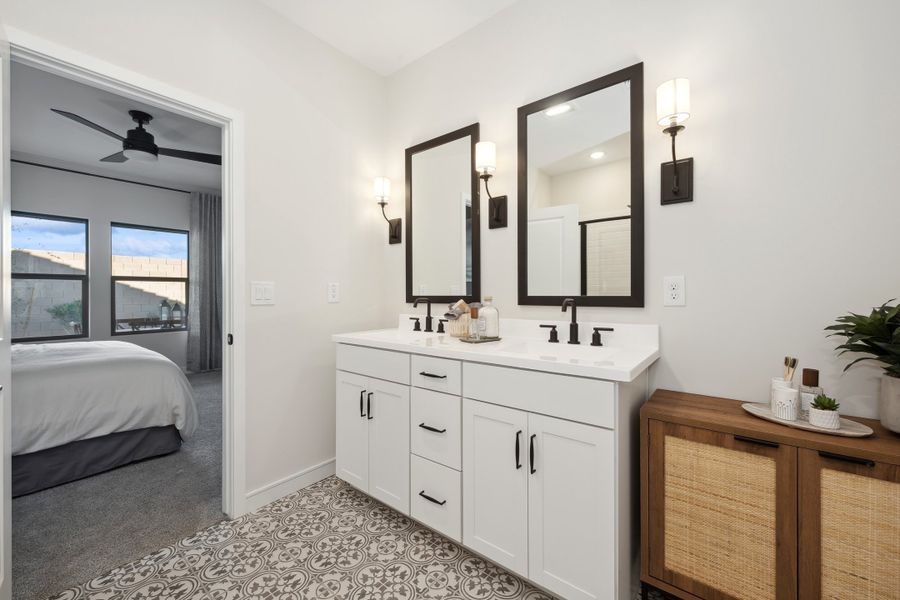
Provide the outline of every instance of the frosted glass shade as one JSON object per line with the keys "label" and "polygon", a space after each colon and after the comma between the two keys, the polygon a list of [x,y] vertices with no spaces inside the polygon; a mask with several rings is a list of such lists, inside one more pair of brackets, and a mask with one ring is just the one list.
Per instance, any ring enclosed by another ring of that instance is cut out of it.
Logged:
{"label": "frosted glass shade", "polygon": [[390,179],[386,177],[376,177],[374,180],[374,194],[376,199],[380,202],[385,202],[390,198],[391,184]]}
{"label": "frosted glass shade", "polygon": [[475,158],[476,170],[483,174],[488,174],[493,173],[496,169],[496,145],[492,142],[485,141],[476,143],[475,152]]}
{"label": "frosted glass shade", "polygon": [[677,78],[665,82],[657,88],[657,116],[658,124],[662,126],[668,126],[680,124],[687,120],[690,116],[690,81],[685,78]]}

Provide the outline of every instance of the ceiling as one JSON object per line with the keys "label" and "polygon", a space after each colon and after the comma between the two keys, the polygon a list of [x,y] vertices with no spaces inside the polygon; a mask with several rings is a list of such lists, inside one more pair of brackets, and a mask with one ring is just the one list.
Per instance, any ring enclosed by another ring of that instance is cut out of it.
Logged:
{"label": "ceiling", "polygon": [[216,154],[221,154],[221,131],[218,127],[207,124],[14,62],[11,68],[11,147],[14,158],[88,171],[97,174],[163,185],[188,190],[217,190],[221,188],[221,170],[219,166],[163,156],[156,162],[143,162],[132,160],[122,163],[103,163],[99,159],[121,150],[121,142],[54,113],[50,109],[55,108],[71,112],[122,135],[136,126],[127,113],[129,109],[139,109],[152,115],[153,119],[147,128],[155,137],[155,143],[160,146]]}
{"label": "ceiling", "polygon": [[519,0],[259,0],[322,40],[382,75],[387,76],[473,28]]}

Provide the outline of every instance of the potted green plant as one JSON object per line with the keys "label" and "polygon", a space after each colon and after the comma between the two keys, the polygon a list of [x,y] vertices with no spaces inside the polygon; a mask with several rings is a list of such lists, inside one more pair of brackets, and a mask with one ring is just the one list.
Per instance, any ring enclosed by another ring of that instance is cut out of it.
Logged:
{"label": "potted green plant", "polygon": [[879,413],[882,424],[891,431],[900,433],[900,304],[891,307],[892,300],[879,307],[874,308],[869,316],[852,313],[838,318],[836,324],[826,328],[834,336],[845,337],[845,342],[837,347],[841,354],[848,353],[856,353],[865,355],[855,359],[845,367],[845,371],[860,361],[875,360],[885,366],[881,382],[879,400]]}
{"label": "potted green plant", "polygon": [[826,429],[840,429],[840,416],[838,412],[839,404],[836,400],[823,394],[819,394],[810,405],[809,418],[809,424]]}

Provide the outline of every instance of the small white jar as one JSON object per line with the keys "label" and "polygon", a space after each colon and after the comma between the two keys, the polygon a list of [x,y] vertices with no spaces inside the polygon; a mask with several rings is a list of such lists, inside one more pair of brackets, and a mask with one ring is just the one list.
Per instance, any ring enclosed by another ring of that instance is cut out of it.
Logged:
{"label": "small white jar", "polygon": [[799,399],[799,392],[797,389],[784,387],[776,387],[773,391],[772,413],[778,418],[789,421],[794,421],[798,419],[800,406]]}
{"label": "small white jar", "polygon": [[835,430],[840,428],[840,416],[838,411],[823,410],[810,406],[809,411],[809,423],[814,426],[826,429]]}

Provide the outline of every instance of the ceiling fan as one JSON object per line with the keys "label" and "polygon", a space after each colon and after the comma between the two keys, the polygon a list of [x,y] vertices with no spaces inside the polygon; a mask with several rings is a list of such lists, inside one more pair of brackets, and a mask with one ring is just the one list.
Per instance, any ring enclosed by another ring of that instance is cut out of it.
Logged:
{"label": "ceiling fan", "polygon": [[99,160],[103,162],[110,162],[121,163],[131,159],[149,162],[157,160],[159,155],[172,157],[218,165],[221,165],[221,156],[212,154],[159,147],[154,142],[154,136],[145,129],[144,125],[150,122],[153,117],[148,113],[137,110],[128,110],[129,115],[137,123],[137,127],[128,131],[125,137],[73,113],[53,108],[51,110],[56,113],[118,140],[122,143],[122,150]]}

